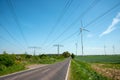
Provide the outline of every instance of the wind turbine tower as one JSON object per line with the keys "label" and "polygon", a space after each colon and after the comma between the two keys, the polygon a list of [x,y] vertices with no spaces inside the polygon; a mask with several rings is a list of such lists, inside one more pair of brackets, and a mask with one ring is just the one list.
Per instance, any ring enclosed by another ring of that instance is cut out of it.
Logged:
{"label": "wind turbine tower", "polygon": [[115,56],[115,48],[113,44],[113,53]]}
{"label": "wind turbine tower", "polygon": [[77,55],[77,50],[78,44],[76,42],[75,46],[76,44],[76,57]]}
{"label": "wind turbine tower", "polygon": [[85,31],[89,32],[87,29],[83,28],[83,25],[81,20],[81,26],[80,30],[81,36],[81,46],[82,52],[82,56],[84,55],[84,51],[83,38],[83,31]]}
{"label": "wind turbine tower", "polygon": [[104,44],[104,53],[106,56],[106,46]]}

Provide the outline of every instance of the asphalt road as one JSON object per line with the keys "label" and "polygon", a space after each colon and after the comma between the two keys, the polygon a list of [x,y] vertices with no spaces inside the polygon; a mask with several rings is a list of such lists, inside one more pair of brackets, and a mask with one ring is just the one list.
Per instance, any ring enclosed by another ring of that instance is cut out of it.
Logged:
{"label": "asphalt road", "polygon": [[49,65],[42,67],[41,67],[34,69],[29,70],[22,72],[21,72],[14,74],[9,75],[1,77],[0,76],[0,80],[65,80],[66,75],[70,60],[71,59],[66,59],[66,60],[61,62]]}

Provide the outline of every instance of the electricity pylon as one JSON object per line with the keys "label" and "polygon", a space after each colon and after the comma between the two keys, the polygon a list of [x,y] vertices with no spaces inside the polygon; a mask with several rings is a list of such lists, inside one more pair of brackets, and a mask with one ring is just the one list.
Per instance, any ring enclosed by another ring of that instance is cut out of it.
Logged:
{"label": "electricity pylon", "polygon": [[40,47],[33,46],[28,48],[34,49],[33,50],[33,54],[35,57],[36,53],[36,49],[40,49]]}
{"label": "electricity pylon", "polygon": [[82,57],[84,53],[84,49],[83,40],[83,31],[85,31],[90,32],[88,30],[83,28],[83,25],[81,20],[81,26],[80,30],[81,36],[81,43],[82,55]]}
{"label": "electricity pylon", "polygon": [[58,47],[57,48],[58,54],[59,56],[59,51],[60,47],[64,47],[62,46],[64,45],[56,44],[52,46]]}

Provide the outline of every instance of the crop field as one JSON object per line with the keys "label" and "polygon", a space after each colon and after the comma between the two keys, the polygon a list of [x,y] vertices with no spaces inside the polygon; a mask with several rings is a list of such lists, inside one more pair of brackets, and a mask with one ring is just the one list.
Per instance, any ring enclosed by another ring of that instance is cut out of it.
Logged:
{"label": "crop field", "polygon": [[96,63],[111,63],[120,64],[120,55],[93,55],[91,56],[78,56],[77,55],[76,60],[87,62]]}
{"label": "crop field", "polygon": [[71,77],[70,80],[72,80],[73,77],[77,79],[73,79],[76,80],[120,80],[120,55],[93,55],[95,56],[91,55],[93,56],[79,56],[75,57],[75,59],[71,61],[71,75],[70,73]]}

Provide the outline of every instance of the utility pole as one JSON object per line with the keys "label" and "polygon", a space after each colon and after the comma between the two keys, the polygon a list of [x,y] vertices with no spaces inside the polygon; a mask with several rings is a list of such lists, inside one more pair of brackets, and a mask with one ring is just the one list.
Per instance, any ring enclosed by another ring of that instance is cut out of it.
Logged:
{"label": "utility pole", "polygon": [[106,56],[106,46],[104,44],[104,53]]}
{"label": "utility pole", "polygon": [[77,55],[77,48],[78,46],[76,42],[75,46],[76,44],[76,57]]}
{"label": "utility pole", "polygon": [[113,44],[113,54],[115,54],[115,48]]}
{"label": "utility pole", "polygon": [[86,29],[82,28],[83,26],[83,25],[81,20],[81,26],[80,30],[81,36],[81,43],[82,55],[82,57],[84,53],[84,49],[83,40],[83,31],[85,31],[90,32]]}
{"label": "utility pole", "polygon": [[33,49],[33,54],[35,57],[36,53],[36,49],[40,49],[40,47],[32,46],[34,47],[29,47],[29,48]]}
{"label": "utility pole", "polygon": [[57,48],[58,54],[59,56],[59,52],[60,50],[59,51],[60,47],[64,47],[62,46],[64,45],[56,44],[52,46],[58,47]]}

